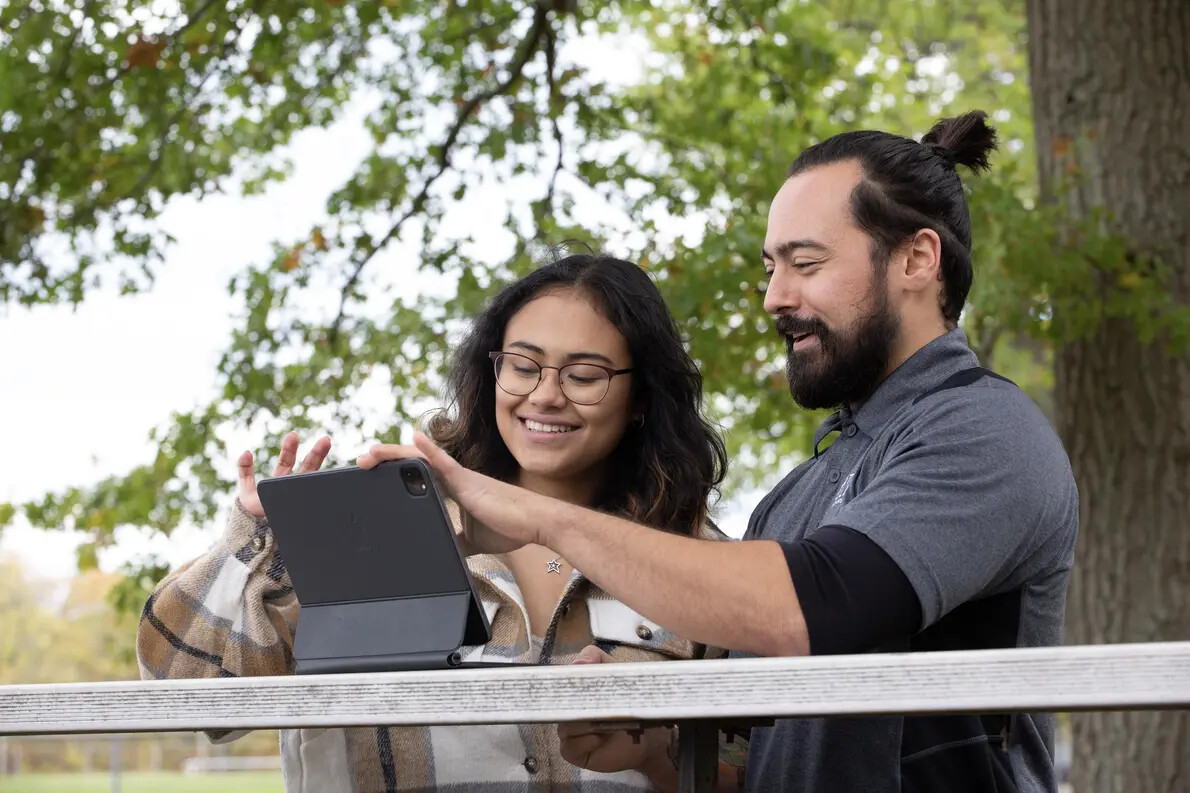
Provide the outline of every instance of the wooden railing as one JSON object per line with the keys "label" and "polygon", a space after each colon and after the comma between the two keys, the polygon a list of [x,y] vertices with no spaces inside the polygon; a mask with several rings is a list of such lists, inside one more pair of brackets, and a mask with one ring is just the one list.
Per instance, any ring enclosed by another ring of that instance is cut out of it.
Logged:
{"label": "wooden railing", "polygon": [[502,669],[47,685],[0,686],[0,735],[289,728],[331,726],[499,724],[592,721],[611,727],[675,724],[679,726],[681,790],[703,792],[714,785],[718,725],[788,717],[1170,709],[1190,709],[1190,642],[1030,649],[572,666],[513,667]]}

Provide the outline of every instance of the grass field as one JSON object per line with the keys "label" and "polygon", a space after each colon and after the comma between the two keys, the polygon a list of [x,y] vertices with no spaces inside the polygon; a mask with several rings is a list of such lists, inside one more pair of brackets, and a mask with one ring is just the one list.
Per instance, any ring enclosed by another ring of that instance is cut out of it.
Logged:
{"label": "grass field", "polygon": [[[283,793],[283,788],[280,772],[253,772],[197,774],[134,772],[121,775],[119,793]],[[0,778],[0,793],[108,793],[112,790],[110,774],[103,772],[86,774],[32,774]]]}

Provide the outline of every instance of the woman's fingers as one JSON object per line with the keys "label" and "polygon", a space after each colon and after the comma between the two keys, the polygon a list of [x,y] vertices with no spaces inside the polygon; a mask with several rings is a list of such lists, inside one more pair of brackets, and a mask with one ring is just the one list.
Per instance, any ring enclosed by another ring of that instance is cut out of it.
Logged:
{"label": "woman's fingers", "polygon": [[244,510],[255,517],[262,518],[264,514],[256,487],[256,477],[253,463],[254,459],[251,451],[244,451],[237,460],[238,485],[237,492],[237,499]]}
{"label": "woman's fingers", "polygon": [[329,453],[332,444],[330,437],[323,437],[318,440],[304,458],[299,470],[300,473],[306,473],[316,471],[320,469]]}
{"label": "woman's fingers", "polygon": [[590,664],[609,663],[614,662],[614,658],[595,645],[588,645],[582,649],[578,655],[572,662],[575,664]]}
{"label": "woman's fingers", "polygon": [[[265,517],[257,490],[253,454],[249,451],[244,451],[237,460],[238,491],[237,497],[241,505],[248,513],[258,517]],[[296,432],[290,432],[283,438],[277,464],[272,476],[282,476],[292,473],[300,441]],[[304,459],[299,470],[303,473],[319,470],[325,460],[332,444],[329,437],[320,438]]]}
{"label": "woman's fingers", "polygon": [[606,735],[587,734],[564,739],[560,741],[560,752],[564,759],[574,765],[589,768],[590,758],[592,754],[603,746],[608,739]]}
{"label": "woman's fingers", "polygon": [[253,465],[254,458],[251,451],[244,451],[239,457],[237,461],[238,482],[239,492],[241,497],[247,494],[253,494],[256,492],[255,473]]}
{"label": "woman's fingers", "polygon": [[591,722],[584,721],[582,722],[565,722],[557,725],[557,732],[559,739],[564,741],[578,737],[598,734]]}
{"label": "woman's fingers", "polygon": [[276,467],[272,476],[280,476],[290,474],[296,461],[299,442],[298,434],[295,432],[290,432],[284,436],[281,446],[280,453]]}

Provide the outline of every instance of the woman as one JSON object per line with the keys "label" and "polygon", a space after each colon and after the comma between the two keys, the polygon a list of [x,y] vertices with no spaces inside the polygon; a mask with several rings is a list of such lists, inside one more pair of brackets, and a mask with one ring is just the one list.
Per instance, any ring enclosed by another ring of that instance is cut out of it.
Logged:
{"label": "woman", "polygon": [[[668,532],[723,538],[707,518],[707,496],[723,479],[726,463],[722,441],[700,413],[701,379],[655,286],[637,265],[605,256],[576,255],[548,264],[503,290],[475,321],[450,370],[450,406],[429,423],[428,434],[464,465],[540,493],[622,515]],[[211,552],[165,578],[146,604],[138,633],[138,658],[145,678],[272,675],[292,673],[292,645],[299,607],[256,494],[251,453],[239,459],[240,485],[229,529]],[[572,766],[561,757],[556,729],[549,725],[286,730],[281,735],[282,764],[287,793],[451,789],[544,790],[598,785],[599,791],[646,790],[673,768],[598,774]],[[567,664],[588,644],[597,644],[619,662],[705,657],[707,649],[668,632],[604,594],[547,547],[527,546],[501,554],[468,554],[468,562],[492,627],[492,642],[470,650],[469,659]],[[276,476],[292,472],[299,439],[292,432],[283,443]],[[317,470],[330,450],[329,438],[317,442],[298,470]]]}

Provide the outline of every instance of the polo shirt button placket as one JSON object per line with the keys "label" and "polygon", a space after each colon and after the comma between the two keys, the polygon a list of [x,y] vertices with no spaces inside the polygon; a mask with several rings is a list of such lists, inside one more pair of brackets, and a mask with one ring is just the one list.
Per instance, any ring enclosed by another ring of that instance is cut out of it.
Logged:
{"label": "polo shirt button placket", "polygon": [[854,437],[857,433],[858,430],[856,424],[849,424],[846,429],[846,433],[847,437]]}
{"label": "polo shirt button placket", "polygon": [[832,483],[837,483],[840,478],[840,471],[837,469],[832,469],[829,474],[829,481]]}

